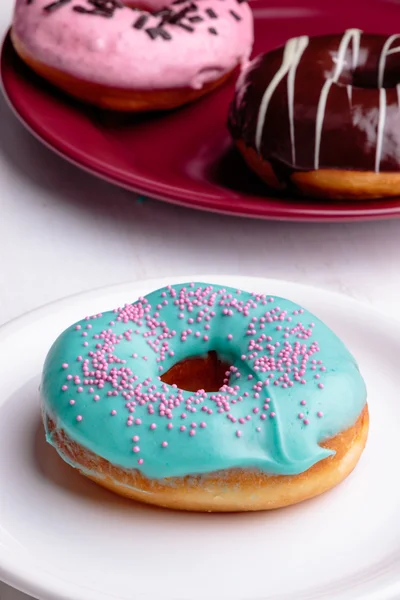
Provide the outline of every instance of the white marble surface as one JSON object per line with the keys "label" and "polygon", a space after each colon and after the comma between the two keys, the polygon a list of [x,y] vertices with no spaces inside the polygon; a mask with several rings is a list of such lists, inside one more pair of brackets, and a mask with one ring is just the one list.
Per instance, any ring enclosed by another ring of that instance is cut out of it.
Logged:
{"label": "white marble surface", "polygon": [[[134,195],[100,181],[68,164],[45,148],[28,134],[12,115],[4,100],[0,98],[0,324],[39,306],[67,295],[110,284],[142,278],[200,272],[255,275],[282,278],[316,285],[342,292],[387,310],[396,305],[400,292],[400,221],[353,224],[318,225],[251,221],[200,213],[149,200],[139,204]],[[0,31],[4,33],[11,16],[12,0],[2,0],[0,7]],[[0,583],[0,600],[21,600],[26,597]]]}

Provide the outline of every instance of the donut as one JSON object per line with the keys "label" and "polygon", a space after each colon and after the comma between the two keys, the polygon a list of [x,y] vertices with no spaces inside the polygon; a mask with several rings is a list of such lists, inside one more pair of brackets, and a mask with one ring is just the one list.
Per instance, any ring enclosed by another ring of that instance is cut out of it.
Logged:
{"label": "donut", "polygon": [[39,75],[61,90],[81,101],[100,108],[129,112],[171,109],[195,100],[219,86],[239,67],[247,63],[253,44],[253,20],[250,8],[244,0],[176,0],[171,4],[169,0],[138,0],[138,6],[132,6],[119,0],[17,0],[11,33],[13,45],[20,58]]}
{"label": "donut", "polygon": [[43,418],[48,441],[66,462],[97,483],[123,496],[163,507],[194,511],[227,512],[267,510],[294,504],[325,492],[345,479],[353,469],[361,456],[368,434],[368,413],[365,384],[355,360],[339,338],[324,324],[306,310],[291,301],[205,283],[192,283],[168,286],[114,310],[90,316],[73,325],[60,335],[48,353],[44,366],[40,389]]}
{"label": "donut", "polygon": [[366,34],[357,29],[349,29],[344,34],[313,37],[303,36],[288,40],[284,46],[257,57],[250,63],[239,78],[229,114],[229,128],[235,142],[248,165],[272,188],[308,196],[336,200],[362,200],[400,195],[400,34],[391,36]]}

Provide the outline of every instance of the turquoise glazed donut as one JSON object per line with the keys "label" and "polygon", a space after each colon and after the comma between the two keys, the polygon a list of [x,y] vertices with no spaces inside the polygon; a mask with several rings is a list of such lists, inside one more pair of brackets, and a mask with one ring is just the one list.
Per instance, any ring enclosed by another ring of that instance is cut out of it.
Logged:
{"label": "turquoise glazed donut", "polygon": [[[203,283],[189,283],[165,287],[113,311],[91,316],[70,327],[56,340],[45,361],[41,389],[44,414],[56,425],[54,429],[47,428],[47,438],[70,464],[80,467],[54,443],[55,432],[62,430],[69,439],[121,469],[138,471],[146,478],[156,480],[212,473],[234,468],[255,470],[272,475],[297,475],[334,453],[319,444],[354,426],[366,403],[366,387],[355,360],[340,340],[327,326],[306,310],[289,300]],[[212,350],[231,365],[221,389],[213,392],[190,392],[162,382],[161,378],[173,365],[191,356],[205,355]]]}

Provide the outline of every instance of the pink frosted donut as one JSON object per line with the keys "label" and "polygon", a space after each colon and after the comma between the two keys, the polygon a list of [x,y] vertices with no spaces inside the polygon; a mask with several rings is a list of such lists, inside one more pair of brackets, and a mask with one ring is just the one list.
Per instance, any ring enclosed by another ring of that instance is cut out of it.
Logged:
{"label": "pink frosted donut", "polygon": [[166,0],[138,0],[147,10],[127,5],[118,0],[16,0],[12,32],[14,46],[21,58],[37,73],[68,93],[91,104],[119,110],[141,110],[171,108],[192,100],[216,87],[237,67],[247,62],[253,45],[253,18],[249,7],[244,0],[177,0],[165,8]]}

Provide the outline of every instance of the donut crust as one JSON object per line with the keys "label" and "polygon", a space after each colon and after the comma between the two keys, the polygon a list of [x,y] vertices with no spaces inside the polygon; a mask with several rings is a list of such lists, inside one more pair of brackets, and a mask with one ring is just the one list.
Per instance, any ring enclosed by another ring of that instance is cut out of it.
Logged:
{"label": "donut crust", "polygon": [[[321,169],[308,171],[293,171],[290,175],[291,189],[295,190],[299,195],[319,199],[325,199],[339,201],[363,201],[395,197],[400,195],[400,173],[394,172],[355,171],[336,169]],[[246,146],[243,140],[237,140],[236,145],[243,156],[248,166],[271,188],[282,191],[288,188],[284,182],[279,181],[270,162],[262,158],[253,148]]]}
{"label": "donut crust", "polygon": [[236,68],[226,73],[217,79],[206,83],[201,89],[183,88],[147,90],[115,88],[77,78],[67,73],[49,66],[39,61],[32,56],[12,29],[11,38],[15,50],[24,63],[40,76],[53,85],[81,102],[103,109],[121,112],[141,112],[173,109],[195,101],[222,85],[232,74]]}
{"label": "donut crust", "polygon": [[128,470],[120,468],[90,451],[71,439],[45,411],[43,417],[53,444],[60,454],[77,467],[80,472],[102,486],[122,496],[135,500],[171,509],[204,512],[236,512],[270,510],[295,504],[319,495],[339,484],[353,471],[365,447],[368,435],[369,423],[368,405],[366,405],[355,424],[345,431],[328,440],[321,442],[321,446],[334,450],[335,454],[317,463],[306,471],[295,476],[269,475],[256,470],[233,469],[201,475],[171,478],[163,480],[149,480],[137,470]]}

